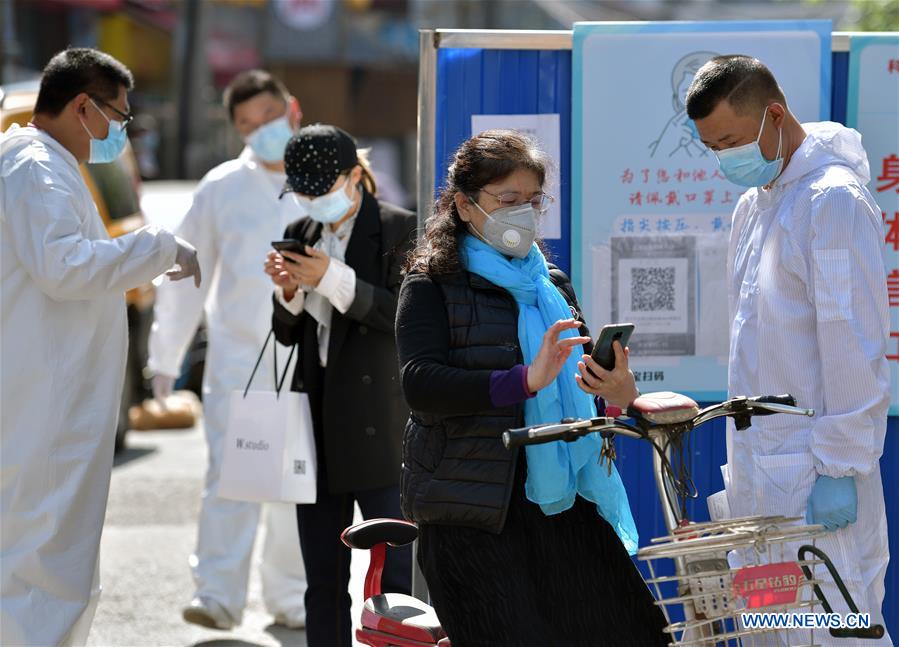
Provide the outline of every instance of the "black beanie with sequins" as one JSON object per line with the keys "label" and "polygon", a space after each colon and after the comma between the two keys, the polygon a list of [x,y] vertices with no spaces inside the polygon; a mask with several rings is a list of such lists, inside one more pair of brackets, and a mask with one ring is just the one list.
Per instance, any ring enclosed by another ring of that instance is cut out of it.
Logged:
{"label": "black beanie with sequins", "polygon": [[286,180],[283,193],[293,192],[314,198],[328,193],[340,174],[349,170],[358,164],[356,146],[352,137],[343,130],[335,126],[322,124],[313,124],[302,128],[290,139],[286,147],[284,159],[285,163]]}

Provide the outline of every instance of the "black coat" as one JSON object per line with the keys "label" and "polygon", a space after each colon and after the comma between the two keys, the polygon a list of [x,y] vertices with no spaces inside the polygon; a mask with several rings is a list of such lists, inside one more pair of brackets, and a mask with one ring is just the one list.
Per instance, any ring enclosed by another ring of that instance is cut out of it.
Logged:
{"label": "black coat", "polygon": [[[390,486],[398,483],[401,464],[401,444],[403,429],[409,414],[398,380],[394,324],[402,267],[415,239],[416,217],[409,211],[378,201],[366,191],[346,250],[345,263],[356,271],[356,297],[346,314],[333,310],[326,368],[319,366],[317,322],[304,311],[295,317],[274,298],[273,327],[277,340],[284,345],[298,344],[299,359],[292,383],[293,390],[309,393],[320,467],[325,469],[328,490],[332,493],[349,492]],[[321,236],[322,225],[308,218],[303,218],[286,227],[284,237],[313,245]]]}
{"label": "black coat", "polygon": [[[401,289],[397,320],[397,343],[404,394],[412,410],[404,437],[401,503],[404,516],[419,523],[461,525],[499,533],[503,528],[514,481],[518,452],[506,450],[501,441],[502,431],[523,425],[523,404],[501,408],[493,407],[489,391],[491,373],[523,363],[517,331],[518,307],[510,293],[475,274],[463,272],[433,278],[423,274],[410,274]],[[550,278],[562,294],[577,319],[584,322],[567,275],[551,265]],[[580,333],[588,334],[583,324]]]}

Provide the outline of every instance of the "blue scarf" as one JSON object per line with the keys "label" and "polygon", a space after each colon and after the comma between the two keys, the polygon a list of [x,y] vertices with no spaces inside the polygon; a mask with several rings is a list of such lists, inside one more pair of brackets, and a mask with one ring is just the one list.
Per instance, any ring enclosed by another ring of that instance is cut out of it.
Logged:
{"label": "blue scarf", "polygon": [[[610,476],[606,465],[598,463],[602,442],[598,434],[590,434],[572,443],[560,441],[526,447],[528,470],[525,495],[548,515],[560,513],[572,507],[577,494],[596,504],[599,514],[610,523],[631,555],[637,552],[638,536],[622,481],[614,465]],[[519,305],[518,338],[525,364],[530,364],[540,349],[545,331],[557,321],[571,318],[571,310],[560,292],[551,282],[546,260],[535,243],[525,259],[509,258],[473,236],[465,234],[461,242],[461,259],[467,270],[508,291]],[[556,380],[525,402],[525,421],[528,426],[556,422],[566,417],[587,418],[597,416],[594,399],[578,387],[574,379],[580,355],[575,348]],[[577,336],[576,330],[562,332],[561,338]]]}

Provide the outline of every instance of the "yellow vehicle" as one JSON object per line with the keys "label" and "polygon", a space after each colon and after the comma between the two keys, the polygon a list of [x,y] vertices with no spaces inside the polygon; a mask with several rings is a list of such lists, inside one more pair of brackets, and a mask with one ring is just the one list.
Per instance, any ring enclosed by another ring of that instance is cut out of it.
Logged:
{"label": "yellow vehicle", "polygon": [[[140,177],[135,157],[129,143],[119,159],[107,164],[81,164],[82,175],[93,197],[110,237],[117,237],[134,231],[144,225],[144,217],[140,208]],[[151,283],[127,292],[129,336],[129,353],[116,441],[116,450],[123,448],[129,407],[142,401],[146,392],[141,368],[146,365],[147,339],[152,318],[153,289]],[[32,116],[39,88],[37,81],[0,87],[0,132],[4,132],[13,124],[26,125]]]}

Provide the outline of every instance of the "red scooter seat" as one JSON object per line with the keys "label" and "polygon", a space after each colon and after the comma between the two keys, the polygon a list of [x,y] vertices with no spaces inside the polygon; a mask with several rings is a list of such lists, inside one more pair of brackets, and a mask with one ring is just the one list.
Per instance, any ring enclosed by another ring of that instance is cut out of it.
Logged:
{"label": "red scooter seat", "polygon": [[435,612],[430,606],[413,597],[397,593],[387,593],[374,596],[365,600],[362,615],[362,626],[372,630],[426,643],[433,644],[446,637]]}
{"label": "red scooter seat", "polygon": [[696,402],[687,396],[672,392],[656,392],[642,395],[635,399],[628,409],[628,414],[635,418],[641,418],[654,425],[665,425],[683,423],[689,421],[699,413],[699,408]]}
{"label": "red scooter seat", "polygon": [[416,524],[407,521],[392,519],[371,519],[345,529],[341,535],[341,541],[350,548],[369,550],[378,544],[385,543],[395,547],[405,545],[414,541],[418,533]]}

